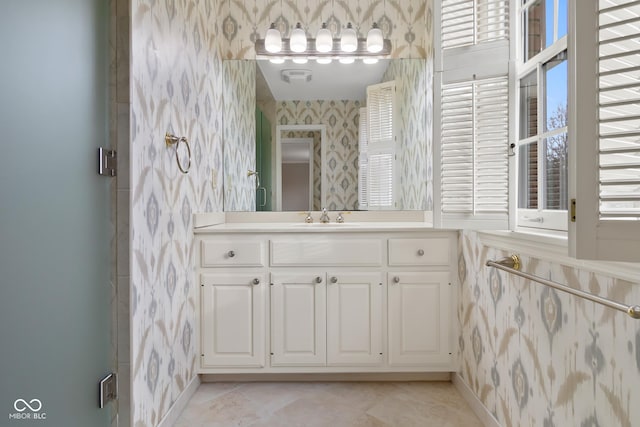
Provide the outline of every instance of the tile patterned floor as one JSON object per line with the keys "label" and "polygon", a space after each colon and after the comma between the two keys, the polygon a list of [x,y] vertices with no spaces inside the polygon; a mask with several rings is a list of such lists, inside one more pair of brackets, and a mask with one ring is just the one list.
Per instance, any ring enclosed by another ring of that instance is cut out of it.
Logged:
{"label": "tile patterned floor", "polygon": [[363,427],[367,426],[380,427],[430,427],[483,426],[480,421],[450,382],[289,382],[283,383],[202,383],[174,426],[175,427],[233,427],[247,426],[290,427]]}

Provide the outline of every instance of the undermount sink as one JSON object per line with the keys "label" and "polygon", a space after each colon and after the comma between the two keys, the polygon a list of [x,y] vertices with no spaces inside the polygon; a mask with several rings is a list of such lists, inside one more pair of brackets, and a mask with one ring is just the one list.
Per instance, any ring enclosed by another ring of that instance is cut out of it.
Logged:
{"label": "undermount sink", "polygon": [[346,227],[362,226],[361,225],[360,223],[334,223],[336,222],[326,223],[315,222],[313,223],[296,223],[292,224],[293,226],[300,227]]}

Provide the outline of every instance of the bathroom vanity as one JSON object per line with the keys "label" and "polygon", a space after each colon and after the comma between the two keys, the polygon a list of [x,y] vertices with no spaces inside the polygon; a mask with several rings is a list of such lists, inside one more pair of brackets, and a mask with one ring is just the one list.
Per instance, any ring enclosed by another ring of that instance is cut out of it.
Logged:
{"label": "bathroom vanity", "polygon": [[228,223],[199,228],[195,230],[199,254],[196,274],[200,289],[200,374],[249,373],[444,372],[453,371],[454,300],[457,233],[432,229],[420,222],[366,222],[335,224],[301,223]]}

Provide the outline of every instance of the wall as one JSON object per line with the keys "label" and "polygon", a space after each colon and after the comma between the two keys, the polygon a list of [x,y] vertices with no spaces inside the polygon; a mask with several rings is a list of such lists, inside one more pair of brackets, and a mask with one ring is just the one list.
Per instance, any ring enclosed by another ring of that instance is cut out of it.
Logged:
{"label": "wall", "polygon": [[308,0],[304,3],[291,0],[257,0],[253,2],[225,1],[221,28],[227,42],[223,56],[227,59],[255,59],[254,43],[256,39],[262,38],[273,21],[284,36],[288,37],[292,28],[300,21],[309,38],[314,37],[324,21],[336,37],[349,21],[356,28],[359,37],[365,37],[373,22],[377,22],[386,38],[390,38],[392,45],[392,58],[424,58],[428,57],[429,31],[425,31],[427,17],[431,16],[426,9],[433,0],[394,0],[376,1],[372,0],[344,1]]}
{"label": "wall", "polygon": [[[459,338],[460,376],[502,426],[635,426],[640,416],[640,392],[636,385],[640,382],[640,321],[632,319],[622,313],[485,266],[486,260],[504,257],[508,253],[482,244],[481,236],[473,232],[462,232],[460,237],[459,270],[461,288],[458,312],[461,332]],[[523,271],[616,300],[637,303],[640,299],[640,285],[616,278],[520,253],[523,263]]]}
{"label": "wall", "polygon": [[398,209],[410,209],[429,210],[433,209],[432,164],[432,135],[431,120],[427,121],[428,111],[432,112],[432,100],[427,98],[427,88],[433,86],[426,83],[432,81],[428,72],[422,61],[418,60],[405,60],[401,61],[391,61],[389,66],[382,78],[382,82],[396,80],[398,107],[398,164],[399,182]]}
{"label": "wall", "polygon": [[328,183],[326,205],[327,210],[356,210],[358,205],[357,197],[358,171],[357,167],[358,155],[358,130],[360,101],[345,100],[327,101],[281,101],[277,103],[276,122],[279,125],[317,124],[321,123],[326,126],[326,155],[325,176]]}
{"label": "wall", "polygon": [[255,61],[223,61],[223,84],[222,88],[224,105],[223,132],[225,144],[224,151],[224,210],[229,211],[256,211],[256,182],[254,177],[247,177],[247,171],[256,171],[256,123],[255,119],[256,103],[255,91],[256,77],[256,66]]}
{"label": "wall", "polygon": [[[197,285],[194,281],[195,250],[192,229],[192,214],[196,212],[222,211],[222,72],[221,45],[223,38],[219,33],[220,1],[181,0],[162,2],[151,0],[131,0],[132,21],[131,42],[131,290],[130,298],[131,322],[132,425],[139,427],[157,425],[184,389],[196,376],[198,361],[196,350]],[[183,175],[176,165],[174,149],[165,147],[164,136],[166,130],[188,138],[193,155],[191,170]]]}

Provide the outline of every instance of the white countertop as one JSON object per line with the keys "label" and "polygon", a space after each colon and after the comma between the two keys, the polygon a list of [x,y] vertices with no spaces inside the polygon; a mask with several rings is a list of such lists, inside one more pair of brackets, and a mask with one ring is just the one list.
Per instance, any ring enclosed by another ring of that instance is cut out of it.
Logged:
{"label": "white countertop", "polygon": [[228,222],[223,224],[206,225],[194,228],[194,234],[227,233],[328,233],[351,232],[416,231],[434,230],[432,224],[425,222],[359,222],[331,223],[323,224],[318,222],[309,224],[302,222],[262,222],[258,223],[240,222]]}

